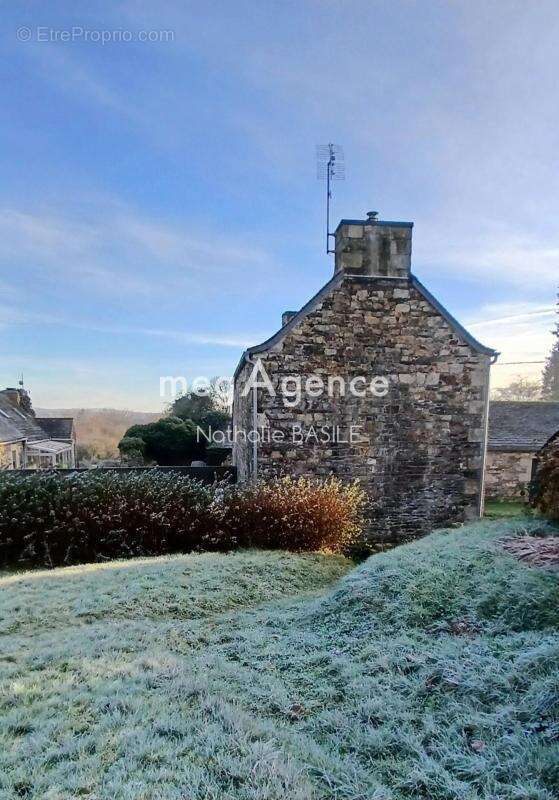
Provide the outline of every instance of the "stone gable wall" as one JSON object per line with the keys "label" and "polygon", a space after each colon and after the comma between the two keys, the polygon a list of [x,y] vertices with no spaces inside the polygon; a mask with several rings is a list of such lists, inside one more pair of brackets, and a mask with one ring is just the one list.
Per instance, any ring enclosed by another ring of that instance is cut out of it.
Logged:
{"label": "stone gable wall", "polygon": [[[258,355],[277,389],[283,375],[340,375],[350,379],[357,376],[387,376],[390,385],[386,397],[305,397],[296,409],[285,408],[279,394],[274,398],[259,389],[259,423],[269,431],[284,431],[286,443],[262,442],[258,446],[259,477],[280,474],[327,476],[332,473],[346,480],[359,479],[371,499],[371,540],[383,545],[413,538],[438,526],[476,516],[479,510],[489,356],[478,353],[463,341],[440,314],[407,279],[364,278],[345,276],[341,285],[325,297],[320,304],[268,351]],[[294,425],[308,431],[311,426],[339,427],[341,438],[349,438],[350,425],[361,425],[359,441],[293,444],[290,433]],[[250,365],[245,364],[238,376],[235,389],[234,422],[237,428],[252,427],[251,396],[242,397],[242,388],[250,373]],[[251,478],[251,446],[238,442],[234,448],[234,462],[238,467],[240,480]]]}

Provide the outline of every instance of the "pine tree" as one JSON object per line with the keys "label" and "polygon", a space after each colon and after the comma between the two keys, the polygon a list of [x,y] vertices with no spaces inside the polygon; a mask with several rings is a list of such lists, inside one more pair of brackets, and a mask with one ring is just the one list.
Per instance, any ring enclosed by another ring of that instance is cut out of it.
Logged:
{"label": "pine tree", "polygon": [[[554,332],[555,340],[545,366],[542,378],[542,395],[545,400],[552,401],[559,401],[559,321]],[[559,313],[559,301],[558,303],[558,315]]]}

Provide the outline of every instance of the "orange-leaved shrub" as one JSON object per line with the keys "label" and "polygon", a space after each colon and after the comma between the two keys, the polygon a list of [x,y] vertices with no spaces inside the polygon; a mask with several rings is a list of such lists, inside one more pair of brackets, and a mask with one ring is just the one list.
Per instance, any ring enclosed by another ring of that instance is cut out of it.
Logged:
{"label": "orange-leaved shrub", "polygon": [[553,520],[559,520],[559,438],[546,446],[539,456],[536,472],[531,494],[531,504],[543,514]]}
{"label": "orange-leaved shrub", "polygon": [[225,539],[235,540],[240,547],[280,548],[295,550],[313,550],[326,549],[338,552],[348,552],[357,541],[364,525],[366,495],[357,482],[347,484],[334,477],[322,479],[283,477],[246,485],[228,487],[224,494],[220,526]]}

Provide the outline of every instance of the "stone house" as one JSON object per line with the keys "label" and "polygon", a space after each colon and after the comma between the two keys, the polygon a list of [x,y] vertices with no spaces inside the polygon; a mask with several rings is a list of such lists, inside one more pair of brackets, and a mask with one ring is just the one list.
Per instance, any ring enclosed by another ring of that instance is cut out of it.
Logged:
{"label": "stone house", "polygon": [[26,440],[21,431],[2,413],[2,409],[0,406],[0,470],[8,470],[19,469],[23,467],[25,463],[25,452]]}
{"label": "stone house", "polygon": [[32,412],[28,394],[22,389],[8,388],[0,392],[0,469],[47,468],[72,468],[76,466],[76,442],[73,419],[69,418],[39,418]]}
{"label": "stone house", "polygon": [[[265,342],[246,350],[235,372],[233,417],[234,459],[240,480],[279,474],[327,476],[333,474],[345,480],[359,480],[369,496],[371,508],[370,538],[379,544],[392,543],[416,537],[438,526],[478,516],[482,511],[490,365],[498,354],[476,341],[411,273],[412,222],[379,221],[373,213],[364,220],[342,220],[335,231],[335,268],[333,277],[299,312],[285,312],[281,329]],[[296,405],[285,403],[285,388],[294,375],[304,379],[305,387]],[[386,393],[363,390],[374,379],[385,383]],[[254,386],[254,378],[265,373],[271,385]],[[328,390],[317,396],[316,383],[328,383]],[[259,434],[250,441],[247,433],[257,428]],[[353,382],[359,393],[350,391]]]}
{"label": "stone house", "polygon": [[492,401],[490,404],[488,446],[486,476],[486,494],[487,498],[509,500],[523,498],[528,500],[528,487],[531,477],[536,453],[559,428],[559,402],[518,401]]}

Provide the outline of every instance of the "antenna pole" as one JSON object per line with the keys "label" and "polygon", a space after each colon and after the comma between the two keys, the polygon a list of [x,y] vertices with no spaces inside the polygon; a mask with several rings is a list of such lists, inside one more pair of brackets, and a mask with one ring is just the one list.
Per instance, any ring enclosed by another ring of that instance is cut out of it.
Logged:
{"label": "antenna pole", "polygon": [[343,149],[338,145],[331,143],[317,146],[317,179],[326,179],[326,253],[329,254],[336,252],[330,248],[330,238],[334,238],[334,234],[330,233],[330,204],[332,196],[332,181],[337,180],[343,180],[345,176]]}
{"label": "antenna pole", "polygon": [[327,191],[326,214],[326,253],[329,254],[330,252],[329,245],[330,231],[329,227],[330,209],[331,190],[330,187],[331,176],[332,154],[332,147],[333,146],[329,145],[330,152],[327,167]]}

